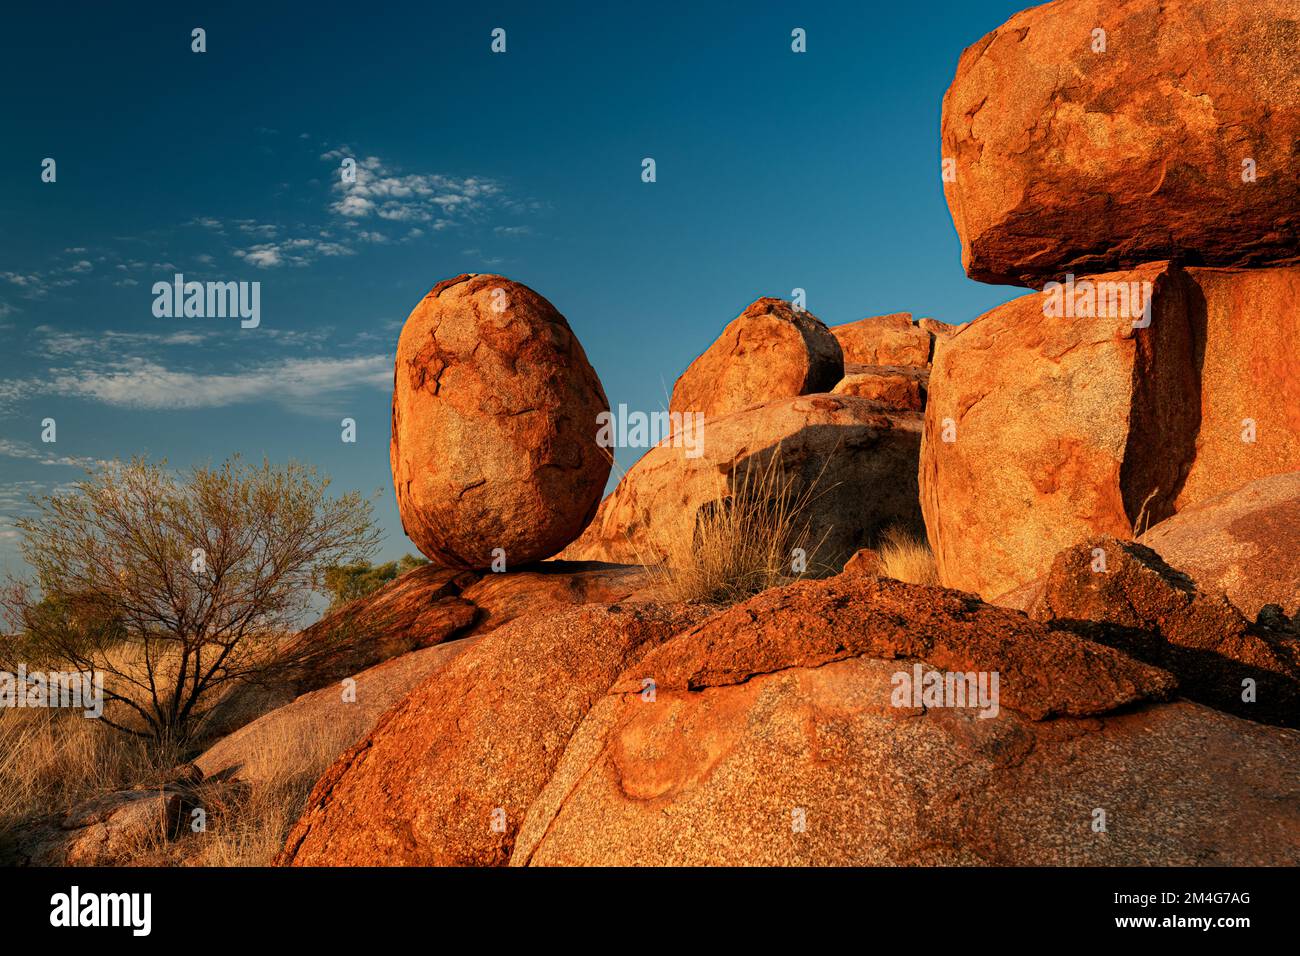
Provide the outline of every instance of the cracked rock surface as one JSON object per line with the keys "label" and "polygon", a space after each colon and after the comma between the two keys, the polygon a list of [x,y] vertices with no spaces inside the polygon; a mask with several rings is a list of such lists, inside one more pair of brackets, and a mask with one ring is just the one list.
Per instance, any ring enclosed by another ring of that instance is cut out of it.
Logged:
{"label": "cracked rock surface", "polygon": [[[955,175],[943,184],[969,276],[980,281],[1038,287],[1050,279],[1132,268],[1139,263],[1180,256],[1189,264],[1232,266],[1284,263],[1300,257],[1300,180],[1295,176],[1296,144],[1300,137],[1300,27],[1294,0],[1056,0],[1019,13],[963,52],[944,102],[941,125],[942,156],[955,161]],[[1245,160],[1253,161],[1254,181],[1242,181]],[[1105,29],[1105,51],[1097,50],[1096,28]]]}
{"label": "cracked rock surface", "polygon": [[[1164,702],[1174,683],[1168,674],[1103,647],[957,593],[848,574],[827,581],[802,583],[756,597],[648,651],[591,709],[523,822],[511,865],[1072,865],[1293,864],[1300,860],[1300,739],[1295,732],[1257,725],[1184,701]],[[918,659],[939,668],[994,669],[1001,673],[1001,709],[995,717],[981,718],[977,708],[893,706],[894,676]],[[653,703],[639,691],[647,676],[658,683]]]}
{"label": "cracked rock surface", "polygon": [[526,286],[497,275],[464,275],[438,283],[412,312],[401,332],[396,359],[390,456],[399,510],[407,536],[436,564],[463,569],[489,569],[497,549],[503,550],[508,567],[550,557],[579,535],[596,511],[612,462],[609,451],[597,445],[598,416],[609,408],[601,383],[564,318],[548,301]]}
{"label": "cracked rock surface", "polygon": [[788,301],[767,297],[756,300],[724,328],[716,341],[687,368],[674,384],[669,409],[688,415],[699,413],[711,420],[757,403],[830,390],[844,375],[844,361],[839,344],[826,326],[811,313],[793,308]]}

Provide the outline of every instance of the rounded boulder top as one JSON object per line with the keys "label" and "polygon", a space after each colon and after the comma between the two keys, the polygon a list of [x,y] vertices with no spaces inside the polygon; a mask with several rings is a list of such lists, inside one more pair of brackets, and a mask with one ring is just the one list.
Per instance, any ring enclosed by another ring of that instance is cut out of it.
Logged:
{"label": "rounded boulder top", "polygon": [[414,309],[401,331],[396,360],[390,457],[399,510],[406,534],[429,559],[450,567],[485,569],[502,559],[508,567],[552,556],[577,537],[595,514],[611,465],[611,455],[597,444],[598,416],[610,408],[602,385],[564,317],[546,299],[528,287],[498,275],[468,274],[439,282]]}

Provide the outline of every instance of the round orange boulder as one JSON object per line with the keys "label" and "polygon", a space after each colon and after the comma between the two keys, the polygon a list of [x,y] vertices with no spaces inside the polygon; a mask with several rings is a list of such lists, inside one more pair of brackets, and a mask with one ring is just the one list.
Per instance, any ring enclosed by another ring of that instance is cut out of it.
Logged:
{"label": "round orange boulder", "polygon": [[548,301],[528,287],[497,275],[462,275],[437,284],[408,317],[400,337],[396,360],[390,457],[400,515],[407,535],[430,560],[452,567],[487,569],[501,556],[508,567],[552,556],[577,537],[594,515],[611,466],[611,455],[597,444],[598,416],[610,408],[601,383],[563,316]]}

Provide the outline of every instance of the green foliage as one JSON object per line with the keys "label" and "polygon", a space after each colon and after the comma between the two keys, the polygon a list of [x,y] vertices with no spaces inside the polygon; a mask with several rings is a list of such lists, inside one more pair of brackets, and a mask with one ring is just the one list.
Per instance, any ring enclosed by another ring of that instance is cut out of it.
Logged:
{"label": "green foliage", "polygon": [[398,560],[378,565],[363,561],[327,568],[324,573],[324,587],[332,596],[330,608],[336,608],[353,600],[370,594],[409,571],[429,563],[426,559],[408,554]]}
{"label": "green foliage", "polygon": [[49,649],[35,635],[57,632],[81,654],[87,654],[98,648],[112,648],[125,642],[128,636],[122,617],[110,607],[106,608],[89,595],[50,594],[43,597],[31,608],[31,625],[0,641],[0,667],[13,672],[21,662],[30,667],[52,667],[64,661],[49,655]]}
{"label": "green foliage", "polygon": [[356,492],[331,497],[328,479],[301,463],[249,465],[236,456],[217,466],[196,466],[181,474],[141,459],[105,465],[78,482],[71,493],[32,499],[36,516],[18,520],[22,554],[34,573],[34,581],[12,579],[0,591],[0,607],[14,637],[4,639],[0,659],[17,651],[30,661],[57,661],[74,670],[104,672],[109,710],[101,719],[111,727],[159,741],[181,741],[226,686],[288,672],[331,647],[301,647],[292,654],[283,651],[283,637],[296,631],[328,568],[366,560],[379,546],[370,502]]}

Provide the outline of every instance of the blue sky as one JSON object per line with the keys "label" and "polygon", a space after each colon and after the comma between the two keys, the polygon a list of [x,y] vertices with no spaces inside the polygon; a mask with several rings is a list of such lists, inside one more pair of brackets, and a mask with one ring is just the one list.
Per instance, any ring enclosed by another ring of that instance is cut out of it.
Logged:
{"label": "blue sky", "polygon": [[[27,493],[50,493],[81,476],[84,463],[143,454],[181,466],[231,455],[314,462],[342,488],[379,492],[376,514],[387,534],[384,559],[414,550],[400,530],[387,463],[393,353],[402,320],[435,282],[463,272],[498,272],[536,288],[568,318],[614,403],[649,411],[664,407],[674,379],[753,298],[806,288],[808,309],[831,325],[898,310],[960,323],[1020,293],[967,280],[940,184],[939,107],[961,50],[1006,20],[1023,3],[935,0],[920,7],[863,4],[648,4],[595,13],[544,4],[482,4],[465,13],[435,3],[374,5],[245,3],[20,5],[8,10],[0,52],[3,141],[0,169],[0,569],[21,571],[12,524]],[[188,279],[261,282],[261,327],[249,330],[230,319],[154,317],[151,285],[179,271]],[[343,192],[339,157],[357,158],[362,189]],[[357,443],[340,442],[342,417],[357,420]],[[792,28],[806,29],[808,53],[790,52]],[[494,27],[507,30],[507,53],[489,52]],[[57,420],[57,443],[41,443],[41,419]],[[191,53],[192,28],[207,30],[207,53]],[[642,158],[656,159],[657,183],[641,182]],[[57,160],[57,182],[41,183],[43,158]],[[620,451],[622,470],[641,454]]]}

